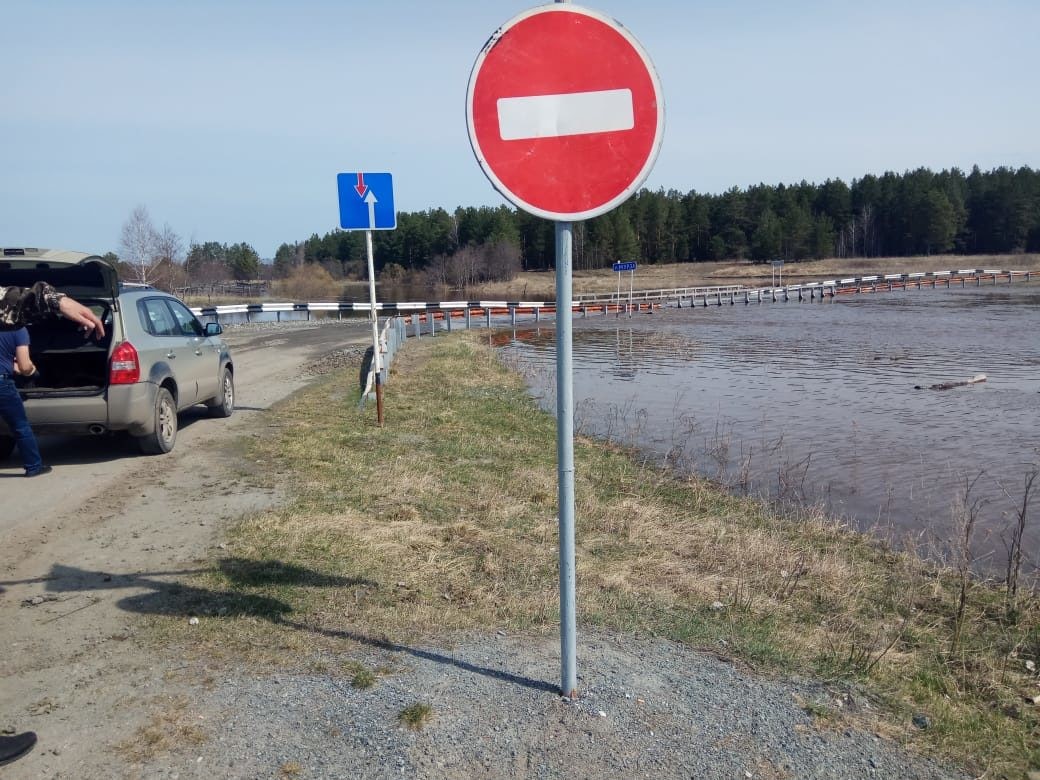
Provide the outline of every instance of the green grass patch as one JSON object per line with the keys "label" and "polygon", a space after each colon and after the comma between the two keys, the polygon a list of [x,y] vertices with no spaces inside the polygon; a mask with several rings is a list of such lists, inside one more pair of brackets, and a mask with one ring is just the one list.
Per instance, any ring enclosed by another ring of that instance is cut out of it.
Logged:
{"label": "green grass patch", "polygon": [[417,731],[425,727],[433,719],[434,711],[431,705],[419,702],[411,705],[405,708],[399,713],[398,718],[399,722],[407,728]]}

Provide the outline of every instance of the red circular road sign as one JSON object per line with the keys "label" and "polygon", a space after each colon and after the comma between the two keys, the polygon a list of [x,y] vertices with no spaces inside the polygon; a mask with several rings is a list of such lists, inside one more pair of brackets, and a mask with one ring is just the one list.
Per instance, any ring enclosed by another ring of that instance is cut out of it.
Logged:
{"label": "red circular road sign", "polygon": [[476,158],[495,188],[518,207],[538,216],[561,221],[581,220],[603,214],[623,202],[642,184],[654,163],[662,140],[664,109],[659,81],[649,57],[635,38],[616,22],[596,12],[568,3],[557,3],[524,11],[497,30],[480,52],[471,73],[467,96],[467,126]]}

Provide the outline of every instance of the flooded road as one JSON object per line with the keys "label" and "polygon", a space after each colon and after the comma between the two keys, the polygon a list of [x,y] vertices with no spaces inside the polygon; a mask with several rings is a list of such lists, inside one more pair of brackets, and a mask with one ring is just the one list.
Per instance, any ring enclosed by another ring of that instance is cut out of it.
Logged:
{"label": "flooded road", "polygon": [[[580,432],[633,445],[675,464],[726,482],[739,491],[814,502],[864,528],[942,556],[966,507],[979,516],[974,548],[983,568],[1004,571],[1009,525],[1021,509],[1025,476],[1040,463],[1040,285],[1020,285],[864,294],[819,302],[737,305],[574,320],[574,370],[575,426]],[[555,359],[553,323],[539,329],[515,332],[501,351],[520,369],[545,407],[555,411]],[[1035,568],[1040,550],[1040,478],[1023,547]],[[963,380],[985,373],[986,382],[944,390],[916,389]]]}

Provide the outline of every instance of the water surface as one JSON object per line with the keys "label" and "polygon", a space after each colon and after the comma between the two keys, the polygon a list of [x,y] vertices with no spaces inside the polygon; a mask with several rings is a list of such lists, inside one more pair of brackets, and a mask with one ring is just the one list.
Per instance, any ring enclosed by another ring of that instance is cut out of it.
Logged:
{"label": "water surface", "polygon": [[[985,566],[1004,568],[1007,527],[1021,503],[1024,477],[1040,460],[1040,286],[1021,284],[946,290],[902,291],[851,296],[823,302],[756,304],[662,311],[651,315],[575,319],[574,362],[575,423],[580,431],[633,444],[682,468],[691,468],[756,493],[822,502],[832,514],[850,518],[856,525],[929,547],[934,554],[942,554],[965,507],[973,507],[980,521],[975,546]],[[545,407],[555,410],[555,357],[553,325],[515,333],[503,351],[523,372]],[[1034,559],[1040,547],[1040,483],[1025,548]],[[985,373],[987,382],[940,391],[914,388],[971,378]]]}

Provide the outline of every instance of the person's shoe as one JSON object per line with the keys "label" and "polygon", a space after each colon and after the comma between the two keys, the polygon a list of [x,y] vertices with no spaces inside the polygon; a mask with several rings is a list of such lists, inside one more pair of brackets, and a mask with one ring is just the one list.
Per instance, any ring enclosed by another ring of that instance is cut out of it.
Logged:
{"label": "person's shoe", "polygon": [[50,473],[54,469],[49,465],[44,465],[39,468],[33,471],[27,471],[25,474],[26,477],[34,477]]}
{"label": "person's shoe", "polygon": [[0,736],[0,766],[14,761],[24,756],[29,753],[37,742],[37,735],[32,731],[10,736]]}

